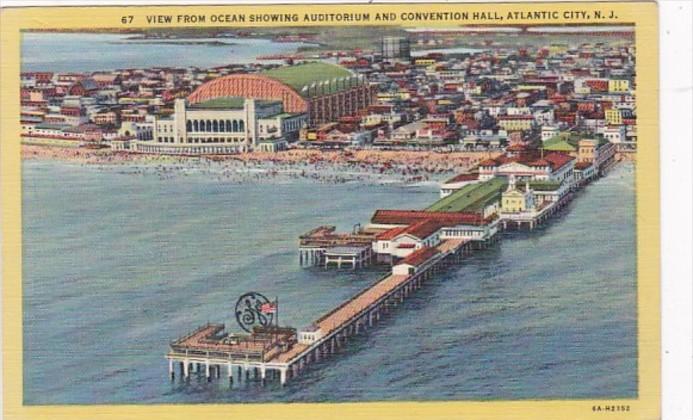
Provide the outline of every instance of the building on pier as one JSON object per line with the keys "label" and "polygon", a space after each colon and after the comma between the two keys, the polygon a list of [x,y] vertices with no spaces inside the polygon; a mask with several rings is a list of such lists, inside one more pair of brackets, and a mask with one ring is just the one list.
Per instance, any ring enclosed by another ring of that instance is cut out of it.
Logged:
{"label": "building on pier", "polygon": [[301,266],[336,266],[340,269],[343,263],[353,268],[369,266],[373,260],[372,244],[375,239],[376,233],[359,230],[349,233],[337,233],[335,226],[320,226],[299,236],[299,261]]}
{"label": "building on pier", "polygon": [[551,152],[538,157],[534,154],[528,154],[523,156],[510,158],[504,156],[494,159],[488,159],[479,163],[479,179],[486,180],[499,176],[506,177],[513,175],[520,180],[528,179],[532,180],[556,182],[570,181],[572,179],[574,166],[575,162],[575,158],[567,154],[556,152]]}
{"label": "building on pier", "polygon": [[505,189],[507,181],[502,177],[495,177],[493,178],[475,183],[470,183],[440,199],[427,208],[428,211],[441,212],[449,212],[476,213],[480,214],[484,218],[488,218],[498,213],[500,205],[500,200],[501,192]]}
{"label": "building on pier", "polygon": [[449,179],[441,184],[440,191],[440,197],[443,198],[448,196],[454,192],[463,188],[468,185],[477,183],[481,182],[478,172],[472,172],[470,173],[465,173],[459,174]]}
{"label": "building on pier", "polygon": [[440,243],[440,231],[443,226],[440,222],[429,219],[423,219],[406,226],[398,226],[387,230],[377,235],[376,240],[373,245],[373,250],[379,255],[379,261],[385,261],[389,262],[393,259],[404,258],[417,251],[423,248],[428,248],[436,246]]}
{"label": "building on pier", "polygon": [[324,267],[335,266],[339,269],[344,265],[347,265],[354,269],[363,267],[370,264],[373,255],[372,248],[369,244],[365,246],[337,246],[326,248],[322,254]]}
{"label": "building on pier", "polygon": [[501,213],[519,213],[529,211],[533,211],[535,208],[535,202],[533,190],[531,188],[528,180],[525,180],[525,187],[522,191],[517,188],[515,178],[512,174],[509,178],[509,182],[507,190],[502,193],[501,206]]}
{"label": "building on pier", "polygon": [[598,176],[598,171],[596,166],[593,162],[585,161],[580,162],[576,163],[574,172],[575,176],[575,185],[579,187],[589,182],[594,179]]}
{"label": "building on pier", "polygon": [[269,361],[279,353],[287,351],[297,342],[295,329],[289,328],[265,327],[256,327],[251,334],[232,334],[226,333],[224,324],[206,324],[189,334],[177,339],[170,344],[171,349],[169,356],[175,358],[184,356],[190,360],[198,356],[212,356],[224,358],[231,360],[258,361]]}
{"label": "building on pier", "polygon": [[304,345],[310,345],[314,343],[322,338],[322,331],[316,324],[312,324],[298,332],[298,343]]}
{"label": "building on pier", "polygon": [[169,373],[172,379],[176,376],[174,366],[178,362],[181,368],[181,376],[185,379],[189,378],[191,371],[198,372],[201,366],[205,366],[205,372],[208,379],[212,379],[212,369],[218,378],[222,366],[226,366],[229,379],[233,377],[234,367],[244,370],[248,376],[250,368],[259,369],[264,381],[266,369],[277,369],[282,371],[282,377],[286,376],[286,369],[271,363],[278,355],[290,351],[297,343],[296,329],[281,327],[256,327],[251,334],[231,334],[224,332],[226,325],[208,323],[181,337],[170,343],[170,348],[166,357],[169,362]]}
{"label": "building on pier", "polygon": [[419,249],[393,265],[392,271],[394,275],[413,275],[424,269],[425,266],[432,263],[440,253],[440,251],[432,247],[424,247]]}
{"label": "building on pier", "polygon": [[[388,236],[397,237],[408,227],[423,221],[428,221],[437,224],[439,228],[436,234],[436,241],[442,241],[454,239],[458,240],[471,241],[475,246],[482,247],[495,240],[498,229],[498,215],[494,213],[486,217],[479,213],[453,212],[443,212],[423,210],[377,210],[370,220],[369,229],[391,230],[391,233],[381,237],[385,241]],[[379,260],[391,261],[398,256],[388,252],[392,249],[385,246],[383,242],[375,242],[374,248]],[[404,229],[399,231],[392,229]],[[419,248],[426,245],[422,244]]]}

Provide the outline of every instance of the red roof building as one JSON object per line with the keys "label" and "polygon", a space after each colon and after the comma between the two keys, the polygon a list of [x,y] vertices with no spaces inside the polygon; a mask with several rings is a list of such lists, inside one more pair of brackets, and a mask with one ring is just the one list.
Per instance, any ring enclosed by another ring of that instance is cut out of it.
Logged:
{"label": "red roof building", "polygon": [[486,159],[479,163],[478,167],[494,167],[499,166],[499,162],[493,159]]}
{"label": "red roof building", "polygon": [[430,219],[424,219],[407,227],[402,233],[407,234],[419,239],[423,240],[436,233],[442,226],[440,222]]}
{"label": "red roof building", "polygon": [[551,167],[552,171],[556,172],[558,170],[563,167],[567,164],[576,159],[569,155],[561,153],[555,152],[544,155],[544,160],[548,162]]}
{"label": "red roof building", "polygon": [[477,171],[473,173],[465,173],[459,174],[447,180],[444,184],[456,183],[463,182],[474,181],[478,180],[479,175]]}
{"label": "red roof building", "polygon": [[425,263],[435,256],[440,253],[436,248],[427,247],[423,247],[412,253],[399,262],[398,264],[405,264],[417,267]]}
{"label": "red roof building", "polygon": [[487,224],[489,221],[483,218],[480,214],[474,213],[452,212],[437,212],[421,210],[377,210],[371,218],[371,223],[375,224],[394,225],[410,225],[423,220],[432,220],[438,223],[442,226],[451,226],[463,224],[480,225]]}
{"label": "red roof building", "polygon": [[383,232],[376,235],[376,239],[380,241],[391,240],[398,236],[405,231],[408,227],[409,226],[405,226],[401,227],[397,227],[389,229]]}

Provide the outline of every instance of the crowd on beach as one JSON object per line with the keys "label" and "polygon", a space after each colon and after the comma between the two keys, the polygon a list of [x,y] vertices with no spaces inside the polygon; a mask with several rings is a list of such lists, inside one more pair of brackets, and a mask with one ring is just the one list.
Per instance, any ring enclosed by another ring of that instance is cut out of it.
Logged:
{"label": "crowd on beach", "polygon": [[275,153],[256,152],[234,155],[197,157],[136,154],[117,152],[105,149],[63,148],[22,145],[22,158],[28,160],[59,160],[103,168],[122,168],[129,173],[142,174],[154,174],[164,179],[196,173],[206,173],[222,181],[237,182],[268,182],[295,179],[305,179],[322,183],[343,183],[356,181],[370,183],[400,183],[407,184],[440,181],[451,174],[459,172],[490,156],[485,152],[385,151],[373,150],[341,150],[329,151],[296,149]]}

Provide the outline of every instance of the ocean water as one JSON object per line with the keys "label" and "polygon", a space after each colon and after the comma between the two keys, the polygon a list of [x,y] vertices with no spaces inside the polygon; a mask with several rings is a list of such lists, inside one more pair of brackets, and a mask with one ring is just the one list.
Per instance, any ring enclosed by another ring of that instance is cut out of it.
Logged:
{"label": "ocean water", "polygon": [[[279,43],[268,39],[240,38],[204,38],[165,40],[126,40],[133,35],[90,33],[37,33],[27,32],[22,35],[22,58],[21,67],[22,71],[83,72],[102,71],[127,68],[147,68],[156,66],[183,67],[195,66],[201,68],[206,68],[232,64],[243,64],[256,62],[255,58],[260,55],[294,53],[299,47],[309,45],[304,43]],[[188,45],[183,42],[213,42],[225,43],[225,45],[214,45],[206,44]],[[180,44],[168,43],[179,40]]]}
{"label": "ocean water", "polygon": [[282,388],[276,384],[229,387],[228,381],[169,381],[165,355],[170,340],[207,321],[233,323],[232,308],[238,295],[253,290],[279,297],[281,323],[300,328],[379,277],[382,270],[344,271],[299,268],[297,253],[297,235],[319,224],[335,224],[342,230],[364,221],[378,208],[421,208],[438,198],[436,189],[429,185],[406,187],[394,185],[322,184],[306,181],[238,184],[191,172],[164,179],[152,174],[137,175],[119,168],[99,168],[61,162],[25,161],[23,171],[24,402],[31,404],[268,402],[273,401],[487,400],[492,399],[614,398],[637,396],[636,276],[634,166],[625,163],[578,194],[566,210],[547,225],[530,233],[509,233],[491,249],[476,252],[459,265],[440,274],[366,334],[352,340],[341,354],[321,361]]}

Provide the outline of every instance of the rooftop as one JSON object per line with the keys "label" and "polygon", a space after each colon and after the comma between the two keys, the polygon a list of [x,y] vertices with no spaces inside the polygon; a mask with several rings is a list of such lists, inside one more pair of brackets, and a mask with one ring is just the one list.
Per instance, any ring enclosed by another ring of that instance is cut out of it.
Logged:
{"label": "rooftop", "polygon": [[572,152],[576,151],[576,147],[567,140],[559,136],[556,136],[549,139],[543,143],[543,149],[549,151]]}
{"label": "rooftop", "polygon": [[46,123],[40,123],[42,124],[38,124],[34,127],[37,129],[43,129],[62,130],[71,126],[68,124],[47,123]]}
{"label": "rooftop", "polygon": [[[308,87],[315,83],[334,81],[337,78],[347,78],[355,75],[351,71],[341,66],[336,65],[323,62],[308,62],[300,64],[280,67],[261,72],[260,74],[277,80],[289,86],[298,92],[303,96],[308,96],[308,92],[302,90]],[[329,93],[337,92],[344,89],[336,83],[328,83],[327,88]]]}
{"label": "rooftop", "polygon": [[444,226],[452,226],[462,224],[466,224],[481,225],[487,223],[479,214],[460,212],[455,213],[449,212],[442,212],[415,210],[377,210],[371,219],[371,222],[377,224],[404,225],[410,225],[419,221],[427,219],[434,220]]}
{"label": "rooftop", "polygon": [[241,97],[217,97],[206,101],[191,105],[190,104],[190,108],[195,109],[239,109],[243,108],[244,104],[245,98]]}
{"label": "rooftop", "polygon": [[544,155],[544,160],[548,161],[551,166],[552,170],[555,171],[561,168],[567,164],[571,161],[576,160],[572,156],[562,153],[556,152],[552,152]]}
{"label": "rooftop", "polygon": [[439,253],[439,251],[435,248],[423,247],[418,250],[412,253],[399,262],[398,264],[406,264],[414,266],[419,266],[423,264]]}
{"label": "rooftop", "polygon": [[[224,97],[218,97],[210,99],[206,101],[190,105],[189,108],[194,109],[242,109],[244,106],[245,97],[226,96]],[[275,103],[280,103],[280,101],[270,100],[264,100],[254,99],[257,106],[269,105]]]}
{"label": "rooftop", "polygon": [[448,184],[455,183],[473,181],[478,180],[479,174],[477,173],[461,173],[451,178],[444,182],[444,184]]}
{"label": "rooftop", "polygon": [[391,240],[393,239],[405,231],[408,227],[409,226],[400,226],[402,227],[397,227],[389,229],[377,235],[376,238],[378,240]]}
{"label": "rooftop", "polygon": [[[542,181],[538,180],[530,181],[530,189],[537,191],[554,191],[559,189],[561,185],[561,182]],[[524,190],[524,184],[520,184],[519,187]]]}
{"label": "rooftop", "polygon": [[364,251],[364,249],[369,247],[344,246],[333,246],[335,247],[328,248],[325,252],[326,255],[340,255],[353,256],[357,256]]}
{"label": "rooftop", "polygon": [[577,170],[583,170],[588,168],[592,166],[593,164],[592,162],[584,161],[582,162],[580,162],[576,163],[575,168]]}
{"label": "rooftop", "polygon": [[408,234],[415,237],[423,240],[438,231],[441,227],[441,223],[437,221],[429,219],[425,219],[415,223],[407,227],[402,233]]}
{"label": "rooftop", "polygon": [[472,212],[480,210],[490,201],[499,197],[507,182],[501,178],[493,178],[484,182],[467,185],[455,192],[439,200],[426,209],[429,211],[442,212]]}

